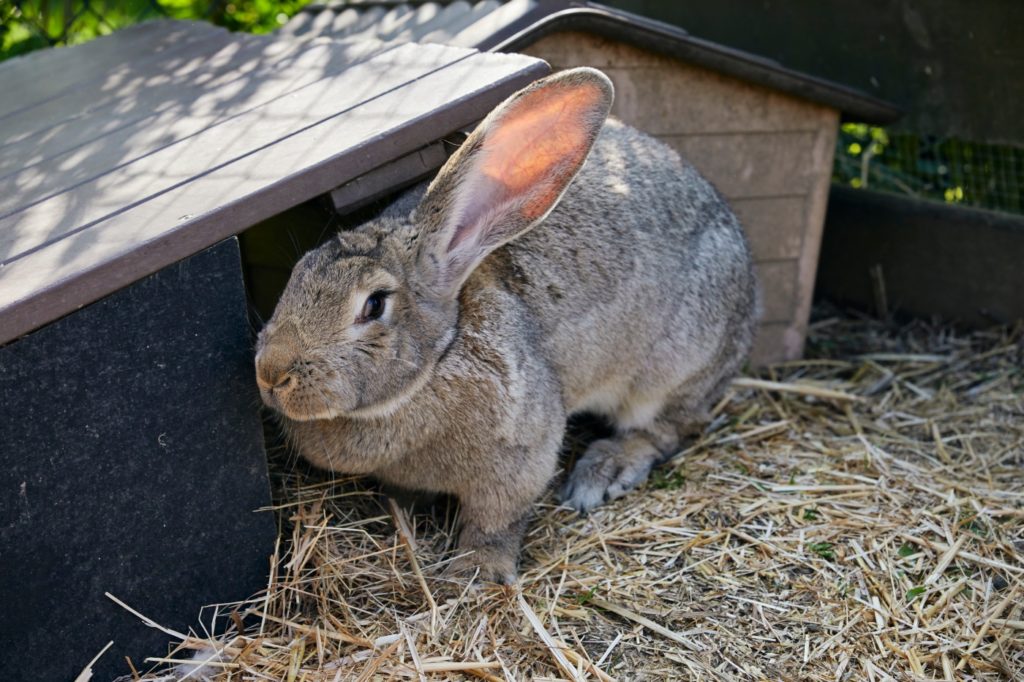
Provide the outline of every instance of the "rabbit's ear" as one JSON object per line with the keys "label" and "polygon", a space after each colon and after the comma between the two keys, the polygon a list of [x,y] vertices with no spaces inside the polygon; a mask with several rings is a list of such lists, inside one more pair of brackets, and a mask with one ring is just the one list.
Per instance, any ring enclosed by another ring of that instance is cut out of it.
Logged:
{"label": "rabbit's ear", "polygon": [[608,114],[613,94],[612,85],[605,75],[593,69],[581,68],[562,72],[538,81],[512,96],[490,114],[443,167],[416,211],[423,231],[421,235],[420,267],[430,286],[442,294],[455,295],[473,268],[490,252],[528,230],[549,213],[582,166]]}

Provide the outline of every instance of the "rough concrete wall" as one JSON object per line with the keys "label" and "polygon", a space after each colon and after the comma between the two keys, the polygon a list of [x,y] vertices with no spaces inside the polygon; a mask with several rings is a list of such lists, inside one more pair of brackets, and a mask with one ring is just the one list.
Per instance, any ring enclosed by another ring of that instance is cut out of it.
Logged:
{"label": "rough concrete wall", "polygon": [[764,295],[764,314],[753,359],[755,365],[791,359],[801,356],[810,308],[833,159],[839,112],[602,37],[567,31],[544,38],[523,51],[546,60],[557,70],[585,64],[599,68],[611,78],[617,90],[612,114],[668,143],[702,171],[726,195],[750,237]]}

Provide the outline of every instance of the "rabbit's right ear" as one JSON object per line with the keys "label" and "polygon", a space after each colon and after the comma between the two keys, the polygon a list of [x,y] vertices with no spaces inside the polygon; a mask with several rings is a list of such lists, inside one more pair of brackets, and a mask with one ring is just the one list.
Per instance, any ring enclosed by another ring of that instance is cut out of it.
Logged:
{"label": "rabbit's right ear", "polygon": [[415,213],[421,228],[418,265],[425,284],[441,295],[455,296],[465,279],[487,254],[531,228],[550,212],[583,164],[607,116],[614,93],[607,77],[592,68],[577,68],[542,79],[515,94],[491,112],[440,171]]}

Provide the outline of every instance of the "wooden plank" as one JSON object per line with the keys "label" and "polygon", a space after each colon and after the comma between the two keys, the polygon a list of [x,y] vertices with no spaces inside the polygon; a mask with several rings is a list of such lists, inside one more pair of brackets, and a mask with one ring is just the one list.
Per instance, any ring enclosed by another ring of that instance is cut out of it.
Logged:
{"label": "wooden plank", "polygon": [[[444,32],[450,34],[450,44],[483,49],[483,45],[501,32],[523,20],[531,12],[537,7],[537,0],[511,0],[507,2],[499,2],[495,0],[474,3],[472,20],[464,25],[445,27]],[[422,35],[429,36],[430,32],[418,31]]]}
{"label": "wooden plank", "polygon": [[[372,169],[381,163],[409,153],[431,140],[478,120],[510,93],[547,72],[546,64],[523,56],[472,54],[439,71],[400,86],[293,134],[286,143],[266,145],[229,163],[219,165],[202,176],[180,184],[10,264],[0,268],[0,343],[6,342],[270,216],[327,191]],[[342,94],[329,92],[328,99]]]}
{"label": "wooden plank", "polygon": [[342,214],[348,213],[427,176],[438,170],[448,158],[447,148],[454,150],[454,146],[442,141],[438,141],[372,170],[331,191],[330,196],[335,209]]}
{"label": "wooden plank", "polygon": [[310,29],[317,15],[310,11],[303,11],[298,13],[282,27],[278,29],[278,33],[288,36],[300,36],[306,34]]}
{"label": "wooden plank", "polygon": [[[423,36],[436,31],[444,31],[454,18],[470,10],[470,4],[464,0],[457,0],[447,4],[436,2],[427,3],[419,8],[414,22],[400,35],[399,39],[417,42],[422,40]],[[447,40],[436,40],[448,44],[458,44]],[[470,47],[459,43],[458,46]],[[354,31],[346,31],[346,34],[350,34]]]}
{"label": "wooden plank", "polygon": [[803,344],[802,337],[794,338],[795,331],[790,323],[762,323],[757,330],[754,344],[749,361],[753,367],[760,367],[798,357],[799,351]]}
{"label": "wooden plank", "polygon": [[762,301],[763,309],[762,322],[789,322],[793,319],[797,296],[798,278],[798,260],[785,260],[783,261],[763,261],[756,264],[755,268],[762,292]]}
{"label": "wooden plank", "polygon": [[[237,72],[227,74],[227,79],[211,79],[210,86],[181,84],[164,92],[150,93],[160,101],[178,102],[161,113],[139,116],[137,110],[147,111],[147,104],[141,104],[127,115],[135,120],[126,122],[101,110],[75,126],[82,136],[90,136],[89,128],[108,132],[75,147],[71,152],[33,163],[22,163],[21,169],[0,179],[11,190],[0,197],[0,219],[122,168],[132,175],[140,172],[134,162],[155,156],[151,161],[177,172],[181,163],[166,164],[156,152],[182,142],[200,150],[209,137],[186,142],[206,130],[216,128],[218,136],[226,123],[237,117],[249,119],[262,107],[324,79],[325,70],[338,70],[333,64],[343,64],[349,69],[387,51],[387,45],[368,41],[341,46],[325,42],[302,46],[283,63],[276,62],[240,77]],[[246,138],[246,142],[260,143],[271,130],[266,123],[257,123],[259,130]],[[325,110],[334,111],[346,101],[342,99],[336,102],[323,102]],[[264,51],[258,51],[240,57],[239,62],[252,61]],[[4,237],[0,234],[0,258],[4,258]],[[198,162],[201,157],[191,153],[186,159]],[[274,46],[263,40],[263,50]],[[275,110],[266,112],[266,117],[275,117]],[[79,138],[72,135],[67,139],[76,143]],[[351,78],[358,78],[363,72],[355,72]],[[353,88],[352,97],[360,90]]]}
{"label": "wooden plank", "polygon": [[752,253],[756,261],[794,259],[800,257],[806,224],[807,199],[805,195],[740,199],[730,201],[731,206],[741,222],[750,242]]}
{"label": "wooden plank", "polygon": [[115,78],[132,64],[139,68],[152,64],[195,43],[226,35],[226,31],[203,22],[184,22],[157,21],[144,23],[135,28],[117,32],[86,44],[83,49],[99,42],[96,48],[84,53],[75,48],[58,48],[50,52],[58,52],[55,58],[36,60],[33,53],[14,61],[12,65],[0,72],[0,92],[5,93],[0,108],[0,125],[6,117],[80,90],[102,91],[108,84],[110,78]]}
{"label": "wooden plank", "polygon": [[[92,224],[112,214],[138,204],[213,170],[224,166],[350,109],[472,54],[469,50],[436,45],[422,46],[405,43],[319,80],[288,95],[244,112],[218,124],[207,127],[196,133],[123,164],[113,165],[111,171],[72,186],[69,190],[0,217],[0,259],[6,262]],[[40,201],[32,186],[39,186],[45,192],[53,181],[45,165],[28,169],[28,176],[14,184],[14,192],[0,199],[0,208],[9,208],[11,195],[18,202],[27,196]],[[256,176],[268,183],[283,173],[298,171],[302,165],[259,169]],[[426,101],[438,103],[436,96]],[[366,49],[358,44],[351,49]]]}
{"label": "wooden plank", "polygon": [[[132,116],[138,117],[166,104],[186,105],[187,101],[176,102],[172,99],[174,91],[188,84],[197,87],[210,86],[209,81],[219,69],[237,67],[232,55],[245,48],[266,43],[264,38],[249,35],[234,36],[225,32],[216,34],[207,40],[186,43],[175,57],[144,65],[126,64],[112,71],[103,89],[87,88],[73,89],[33,107],[11,115],[0,121],[0,151],[4,159],[25,158],[25,152],[18,147],[31,149],[34,144],[59,143],[66,136],[88,134],[107,119],[116,124]],[[250,62],[250,71],[258,62]]]}
{"label": "wooden plank", "polygon": [[547,60],[555,71],[580,66],[590,66],[603,70],[614,67],[621,68],[654,67],[667,68],[680,63],[678,60],[652,51],[638,48],[613,38],[579,31],[565,30],[547,35],[522,49],[523,53]]}
{"label": "wooden plank", "polygon": [[788,359],[796,359],[802,355],[807,326],[810,317],[824,224],[828,200],[839,119],[838,112],[833,112],[833,122],[820,128],[816,136],[813,150],[808,161],[808,165],[817,168],[818,172],[809,195],[806,227],[799,264],[797,296],[793,320],[795,332],[794,336],[799,338],[800,342]]}
{"label": "wooden plank", "polygon": [[[0,62],[0,83],[12,93],[21,88],[28,87],[40,79],[40,73],[60,75],[60,80],[50,80],[46,84],[55,90],[50,94],[56,94],[61,88],[74,83],[74,78],[87,75],[93,63],[100,63],[114,55],[118,55],[135,44],[151,41],[161,32],[158,21],[135,24],[117,32],[116,36],[105,36],[72,48],[59,48],[37,51]],[[0,119],[8,113],[33,103],[5,98],[0,105]],[[32,65],[27,71],[26,66],[30,61]]]}
{"label": "wooden plank", "polygon": [[[299,39],[269,39],[264,36],[240,34],[231,43],[207,58],[189,61],[178,69],[128,86],[113,96],[93,102],[87,98],[72,112],[65,112],[64,120],[22,136],[20,141],[0,147],[0,181],[6,175],[80,148],[84,144],[108,135],[118,135],[117,141],[107,140],[103,144],[125,145],[125,136],[138,134],[135,127],[159,128],[173,120],[216,113],[225,118],[238,110],[237,105],[253,100],[256,91],[269,92],[270,83],[294,82],[296,89],[315,75],[306,72],[309,68],[321,72],[324,67],[339,61],[339,52],[354,62],[386,48],[375,48],[371,42],[343,46],[335,44],[332,51],[325,54],[324,41],[316,41],[320,45]],[[126,107],[124,99],[130,95],[131,105]],[[78,158],[88,160],[88,155],[82,154]],[[11,131],[5,124],[4,132]]]}
{"label": "wooden plank", "polygon": [[[354,12],[355,16],[346,13],[330,21],[330,28],[325,28],[324,33],[319,32],[320,27],[314,19],[300,35],[314,36],[325,34],[335,38],[376,39],[373,28],[384,16],[387,10],[384,6],[373,6],[362,11]],[[317,19],[324,20],[319,15]],[[343,21],[335,21],[340,18]]]}
{"label": "wooden plank", "polygon": [[468,13],[470,9],[469,3],[462,0],[458,0],[449,4],[444,4],[436,2],[422,6],[415,22],[409,29],[401,34],[401,39],[420,42],[424,40],[424,36],[431,35],[433,40],[440,42],[466,47],[476,47],[457,40],[455,35],[444,35],[456,17],[464,13]]}
{"label": "wooden plank", "polygon": [[376,32],[378,39],[385,40],[395,40],[405,27],[416,15],[415,9],[408,5],[403,4],[394,7],[377,23]]}
{"label": "wooden plank", "polygon": [[658,137],[674,148],[702,172],[728,199],[805,194],[809,193],[821,174],[830,175],[831,166],[825,167],[823,158],[815,158],[816,131],[779,133],[745,133],[713,135],[666,135]]}
{"label": "wooden plank", "polygon": [[[469,5],[457,2],[447,7],[447,17],[442,24],[434,24],[433,30],[425,26],[417,27],[411,38],[417,41],[425,43],[436,41],[467,47],[473,46],[462,40],[460,33],[478,21],[483,19],[501,4],[495,0],[477,0]],[[460,11],[454,11],[457,7]]]}
{"label": "wooden plank", "polygon": [[604,70],[616,87],[616,100],[611,113],[653,135],[795,131],[813,129],[821,125],[821,117],[832,110],[769,89],[697,67],[677,63],[667,67],[625,69],[609,68]]}
{"label": "wooden plank", "polygon": [[[520,50],[545,35],[558,31],[572,30],[603,35],[686,62],[801,98],[850,114],[854,120],[876,123],[888,123],[898,118],[900,112],[896,107],[859,91],[781,66],[778,62],[688,35],[685,31],[638,15],[588,3],[557,3],[547,2],[542,5],[547,16],[533,18],[532,25],[525,26],[516,34],[506,38],[492,48],[503,51]],[[570,5],[577,5],[559,12],[556,7]]]}

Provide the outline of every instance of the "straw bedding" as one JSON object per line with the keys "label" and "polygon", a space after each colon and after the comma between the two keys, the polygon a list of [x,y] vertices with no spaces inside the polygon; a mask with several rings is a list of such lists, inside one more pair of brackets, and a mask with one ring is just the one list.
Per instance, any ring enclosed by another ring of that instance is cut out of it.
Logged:
{"label": "straw bedding", "polygon": [[[272,464],[280,537],[267,590],[247,603],[210,607],[203,620],[216,622],[218,634],[197,633],[144,665],[159,667],[144,680],[190,679],[307,681],[400,679],[429,680],[1023,680],[1024,663],[1024,327],[964,333],[939,324],[916,322],[900,327],[821,312],[810,333],[807,359],[739,380],[718,406],[705,433],[656,473],[644,487],[584,518],[557,507],[552,495],[539,504],[526,541],[518,587],[456,584],[443,573],[454,554],[455,513],[451,504],[411,516],[363,481],[331,480],[276,452]],[[587,436],[578,432],[566,444],[572,458]],[[172,663],[194,657],[211,663],[202,669]]]}

